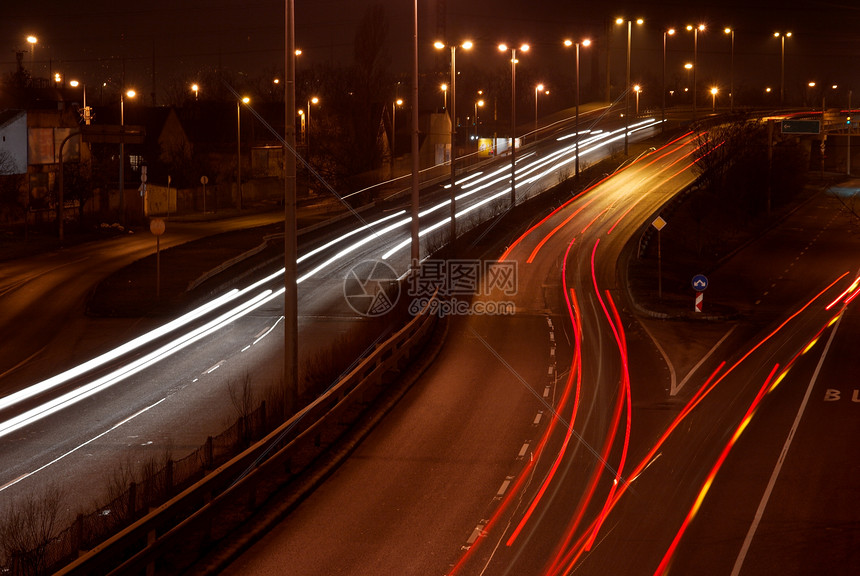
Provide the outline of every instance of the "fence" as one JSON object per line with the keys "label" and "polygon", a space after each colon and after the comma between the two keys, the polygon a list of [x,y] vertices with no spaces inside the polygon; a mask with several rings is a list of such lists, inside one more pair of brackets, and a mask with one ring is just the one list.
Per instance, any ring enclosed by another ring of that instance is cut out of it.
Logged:
{"label": "fence", "polygon": [[[391,380],[390,374],[403,368],[423,347],[439,318],[425,310],[380,346],[336,385],[285,423],[228,461],[223,462],[236,446],[245,446],[265,428],[265,405],[182,460],[169,463],[143,485],[134,484],[106,506],[82,516],[51,545],[49,556],[57,560],[74,558],[79,551],[93,547],[59,571],[58,575],[92,575],[179,572],[194,560],[201,549],[211,545],[250,515],[271,493],[302,474],[315,459],[340,439],[346,430],[355,423]],[[9,574],[22,573],[14,562],[9,568]],[[114,535],[98,544],[107,533]],[[210,474],[203,472],[217,466]]]}

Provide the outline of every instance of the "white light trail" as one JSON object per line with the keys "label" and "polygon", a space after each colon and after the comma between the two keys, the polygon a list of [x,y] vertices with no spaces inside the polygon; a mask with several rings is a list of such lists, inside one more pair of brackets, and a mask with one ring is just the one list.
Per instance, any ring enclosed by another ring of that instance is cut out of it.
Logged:
{"label": "white light trail", "polygon": [[275,292],[267,290],[207,323],[161,347],[106,375],[0,423],[0,438],[24,427],[72,405],[116,384],[181,350],[263,305],[283,293],[283,289]]}

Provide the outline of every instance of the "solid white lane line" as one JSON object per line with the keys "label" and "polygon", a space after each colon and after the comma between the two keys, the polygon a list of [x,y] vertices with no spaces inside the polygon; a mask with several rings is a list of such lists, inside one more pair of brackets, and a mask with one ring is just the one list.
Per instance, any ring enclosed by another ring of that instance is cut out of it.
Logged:
{"label": "solid white lane line", "polygon": [[813,389],[842,319],[841,314],[831,333],[807,388],[805,395],[800,405],[795,419],[786,439],[781,453],[769,481],[735,563],[731,576],[735,576],[739,574],[755,533],[760,522],[794,437]]}
{"label": "solid white lane line", "polygon": [[72,449],[53,460],[30,472],[22,475],[15,479],[0,487],[0,492],[37,473],[47,468],[89,444],[113,431],[166,400],[166,397],[145,408],[144,408],[113,426],[100,434]]}

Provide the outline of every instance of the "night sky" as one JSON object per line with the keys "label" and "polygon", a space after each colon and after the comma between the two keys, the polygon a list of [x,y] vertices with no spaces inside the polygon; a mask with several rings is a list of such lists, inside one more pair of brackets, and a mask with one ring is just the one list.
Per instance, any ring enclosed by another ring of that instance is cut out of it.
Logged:
{"label": "night sky", "polygon": [[[500,40],[527,41],[533,46],[529,62],[541,74],[549,75],[565,53],[559,44],[566,35],[601,39],[610,28],[614,63],[622,63],[625,36],[621,27],[606,24],[618,16],[646,18],[646,27],[634,29],[633,74],[652,81],[662,56],[662,32],[666,27],[703,22],[710,27],[699,38],[700,78],[728,76],[729,42],[722,30],[726,25],[736,28],[735,55],[737,82],[775,82],[779,64],[779,41],[772,37],[775,30],[792,30],[793,36],[786,44],[787,81],[800,86],[808,80],[859,86],[855,63],[860,55],[860,4],[854,2],[792,1],[647,2],[608,4],[577,1],[447,0],[446,30],[450,39],[469,37],[479,42],[472,58],[494,62],[500,58],[494,47]],[[29,69],[31,56],[25,38],[29,33],[39,37],[33,68],[43,78],[56,71],[94,84],[109,80],[118,82],[125,68],[126,83],[151,86],[155,69],[156,86],[190,79],[202,69],[226,68],[245,76],[276,74],[283,69],[283,2],[278,0],[92,0],[82,3],[54,0],[4,1],[0,13],[0,37],[4,46],[0,56],[0,73],[6,74],[15,70],[15,50],[24,50],[24,65]],[[352,0],[295,0],[297,45],[304,50],[298,66],[352,62],[354,30],[366,9],[375,2]],[[412,1],[386,0],[384,4],[389,24],[389,54],[392,71],[408,73],[412,38]],[[420,38],[427,51],[421,65],[433,66],[431,42],[437,37],[436,4],[429,0],[419,0]],[[669,40],[667,62],[672,72],[692,56],[692,35],[684,31]]]}

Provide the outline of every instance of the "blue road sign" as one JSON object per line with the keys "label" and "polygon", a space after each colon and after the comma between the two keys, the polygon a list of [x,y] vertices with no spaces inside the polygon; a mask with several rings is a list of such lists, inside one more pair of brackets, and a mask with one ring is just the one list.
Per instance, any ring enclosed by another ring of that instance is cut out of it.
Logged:
{"label": "blue road sign", "polygon": [[703,291],[707,288],[708,284],[708,280],[706,276],[702,274],[698,274],[693,277],[692,282],[692,286],[695,290],[699,291]]}

